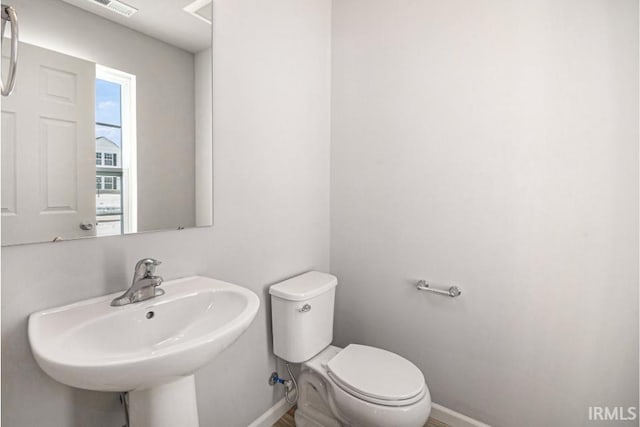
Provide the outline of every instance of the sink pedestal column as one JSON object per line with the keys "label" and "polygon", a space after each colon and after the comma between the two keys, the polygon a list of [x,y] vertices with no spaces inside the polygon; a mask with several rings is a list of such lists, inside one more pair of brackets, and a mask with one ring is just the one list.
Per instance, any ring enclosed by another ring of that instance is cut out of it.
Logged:
{"label": "sink pedestal column", "polygon": [[142,390],[130,391],[129,396],[129,405],[130,427],[199,427],[194,376],[192,375],[180,379],[174,382]]}

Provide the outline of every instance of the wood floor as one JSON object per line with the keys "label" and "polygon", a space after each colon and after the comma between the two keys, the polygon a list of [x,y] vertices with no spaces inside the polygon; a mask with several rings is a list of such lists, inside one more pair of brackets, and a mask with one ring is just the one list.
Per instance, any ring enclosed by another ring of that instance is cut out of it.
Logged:
{"label": "wood floor", "polygon": [[[295,427],[295,423],[294,418],[295,407],[288,411],[285,415],[274,424],[273,427]],[[432,418],[430,418],[425,426],[426,427],[449,427],[448,425]]]}
{"label": "wood floor", "polygon": [[294,407],[293,407],[282,417],[272,426],[275,427],[295,427],[294,414],[296,408]]}

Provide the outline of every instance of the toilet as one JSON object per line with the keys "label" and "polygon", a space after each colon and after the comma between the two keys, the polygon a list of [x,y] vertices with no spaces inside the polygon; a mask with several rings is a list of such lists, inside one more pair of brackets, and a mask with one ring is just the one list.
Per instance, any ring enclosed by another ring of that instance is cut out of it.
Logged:
{"label": "toilet", "polygon": [[390,351],[364,345],[350,344],[343,348],[332,346],[335,291],[338,278],[329,274],[312,271],[271,286],[273,344],[274,354],[286,362],[302,364],[298,380],[298,408],[295,413],[296,427],[421,427],[425,425],[431,410],[431,397],[422,372],[410,361]]}

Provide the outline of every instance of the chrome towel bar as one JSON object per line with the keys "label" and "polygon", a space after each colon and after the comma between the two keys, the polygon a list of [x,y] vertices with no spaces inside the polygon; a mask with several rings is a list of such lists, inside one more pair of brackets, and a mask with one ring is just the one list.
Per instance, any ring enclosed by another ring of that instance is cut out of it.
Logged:
{"label": "chrome towel bar", "polygon": [[16,79],[16,74],[18,63],[18,54],[19,40],[18,19],[15,9],[11,6],[1,6],[0,12],[1,18],[0,48],[4,42],[5,27],[8,21],[11,27],[11,48],[9,68],[7,80],[5,83],[0,75],[0,94],[3,96],[9,96],[12,92],[14,88]]}
{"label": "chrome towel bar", "polygon": [[459,296],[462,294],[462,290],[456,286],[452,286],[447,290],[437,289],[431,288],[429,284],[424,280],[419,280],[417,283],[417,289],[420,291],[427,291],[429,292],[447,296],[454,298]]}

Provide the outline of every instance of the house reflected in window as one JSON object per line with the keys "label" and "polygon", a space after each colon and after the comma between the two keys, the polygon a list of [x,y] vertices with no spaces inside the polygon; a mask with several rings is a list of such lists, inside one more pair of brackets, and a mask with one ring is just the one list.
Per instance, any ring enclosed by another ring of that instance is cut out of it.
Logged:
{"label": "house reflected in window", "polygon": [[96,139],[96,212],[98,220],[98,229],[99,235],[105,235],[120,234],[122,231],[122,166],[121,162],[122,156],[121,147],[107,137],[101,136]]}
{"label": "house reflected in window", "polygon": [[122,93],[121,84],[97,78],[96,85],[96,201],[97,235],[116,235],[124,232],[123,227],[122,160]]}

